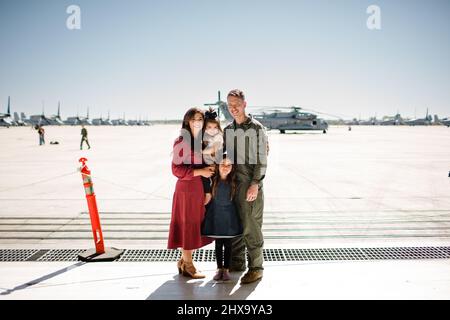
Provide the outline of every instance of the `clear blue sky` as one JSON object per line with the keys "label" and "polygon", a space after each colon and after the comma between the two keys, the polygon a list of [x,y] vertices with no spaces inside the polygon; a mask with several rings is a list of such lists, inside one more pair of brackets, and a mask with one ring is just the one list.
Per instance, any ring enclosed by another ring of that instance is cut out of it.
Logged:
{"label": "clear blue sky", "polygon": [[[108,108],[114,118],[126,111],[127,119],[141,115],[150,119],[181,118],[187,107],[215,101],[217,90],[227,91],[234,88],[241,88],[246,92],[249,105],[297,105],[316,109],[327,113],[366,117],[374,115],[394,114],[398,110],[405,116],[423,116],[428,106],[432,114],[450,117],[450,0],[416,1],[412,0],[378,1],[373,0],[291,1],[238,0],[234,1],[196,0],[111,1],[99,0],[66,1],[62,0],[0,0],[0,112],[4,112],[9,94],[12,101],[12,111],[23,111],[29,114],[40,114],[44,99],[46,114],[56,113],[57,100],[61,100],[63,117],[85,112],[90,105],[91,116],[106,115]],[[67,30],[66,25],[66,9],[71,3],[81,6],[81,30]],[[368,31],[366,9],[371,3],[381,7],[382,30]]]}

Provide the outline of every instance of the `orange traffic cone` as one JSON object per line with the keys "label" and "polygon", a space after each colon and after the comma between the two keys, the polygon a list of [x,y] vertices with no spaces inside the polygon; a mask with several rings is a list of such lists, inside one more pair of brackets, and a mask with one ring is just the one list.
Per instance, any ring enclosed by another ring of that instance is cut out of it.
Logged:
{"label": "orange traffic cone", "polygon": [[94,262],[105,261],[113,261],[120,257],[123,254],[124,250],[113,248],[108,248],[105,250],[103,237],[97,205],[96,198],[93,188],[93,184],[90,171],[85,163],[88,159],[84,158],[80,158],[78,162],[82,163],[80,170],[86,195],[92,228],[95,246],[95,249],[88,250],[78,255],[78,259],[82,261]]}

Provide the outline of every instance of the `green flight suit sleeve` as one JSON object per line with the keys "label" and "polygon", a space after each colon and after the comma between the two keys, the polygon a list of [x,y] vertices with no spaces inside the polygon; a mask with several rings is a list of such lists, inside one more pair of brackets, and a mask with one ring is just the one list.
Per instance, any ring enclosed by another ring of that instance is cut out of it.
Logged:
{"label": "green flight suit sleeve", "polygon": [[267,155],[268,137],[264,127],[257,128],[257,137],[258,141],[257,146],[257,162],[254,167],[253,176],[251,182],[252,185],[257,184],[260,186],[265,176],[267,167]]}

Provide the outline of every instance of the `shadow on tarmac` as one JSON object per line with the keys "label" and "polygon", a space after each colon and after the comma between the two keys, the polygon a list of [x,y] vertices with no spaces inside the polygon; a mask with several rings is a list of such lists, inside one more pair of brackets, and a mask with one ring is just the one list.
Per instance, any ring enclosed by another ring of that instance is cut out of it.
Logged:
{"label": "shadow on tarmac", "polygon": [[12,289],[7,289],[4,291],[0,293],[0,295],[8,295],[16,291],[23,290],[40,283],[50,279],[58,276],[69,271],[82,266],[87,263],[83,262],[78,262],[70,266],[63,268],[52,273],[48,274],[36,279],[30,281],[16,287]]}
{"label": "shadow on tarmac", "polygon": [[244,285],[239,285],[239,280],[243,272],[231,272],[231,280],[225,282],[212,280],[206,281],[203,279],[195,280],[179,275],[175,275],[172,280],[167,281],[164,283],[148,296],[146,300],[246,300],[256,288],[260,281]]}

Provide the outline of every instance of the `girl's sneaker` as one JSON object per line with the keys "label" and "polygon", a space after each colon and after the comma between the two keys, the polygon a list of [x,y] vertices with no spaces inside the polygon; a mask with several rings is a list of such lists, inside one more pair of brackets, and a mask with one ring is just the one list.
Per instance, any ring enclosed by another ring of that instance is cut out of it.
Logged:
{"label": "girl's sneaker", "polygon": [[218,281],[222,280],[223,270],[221,269],[217,269],[215,276],[214,275],[213,280]]}
{"label": "girl's sneaker", "polygon": [[223,269],[222,275],[222,279],[223,281],[227,281],[230,280],[230,276],[229,271],[228,269]]}

